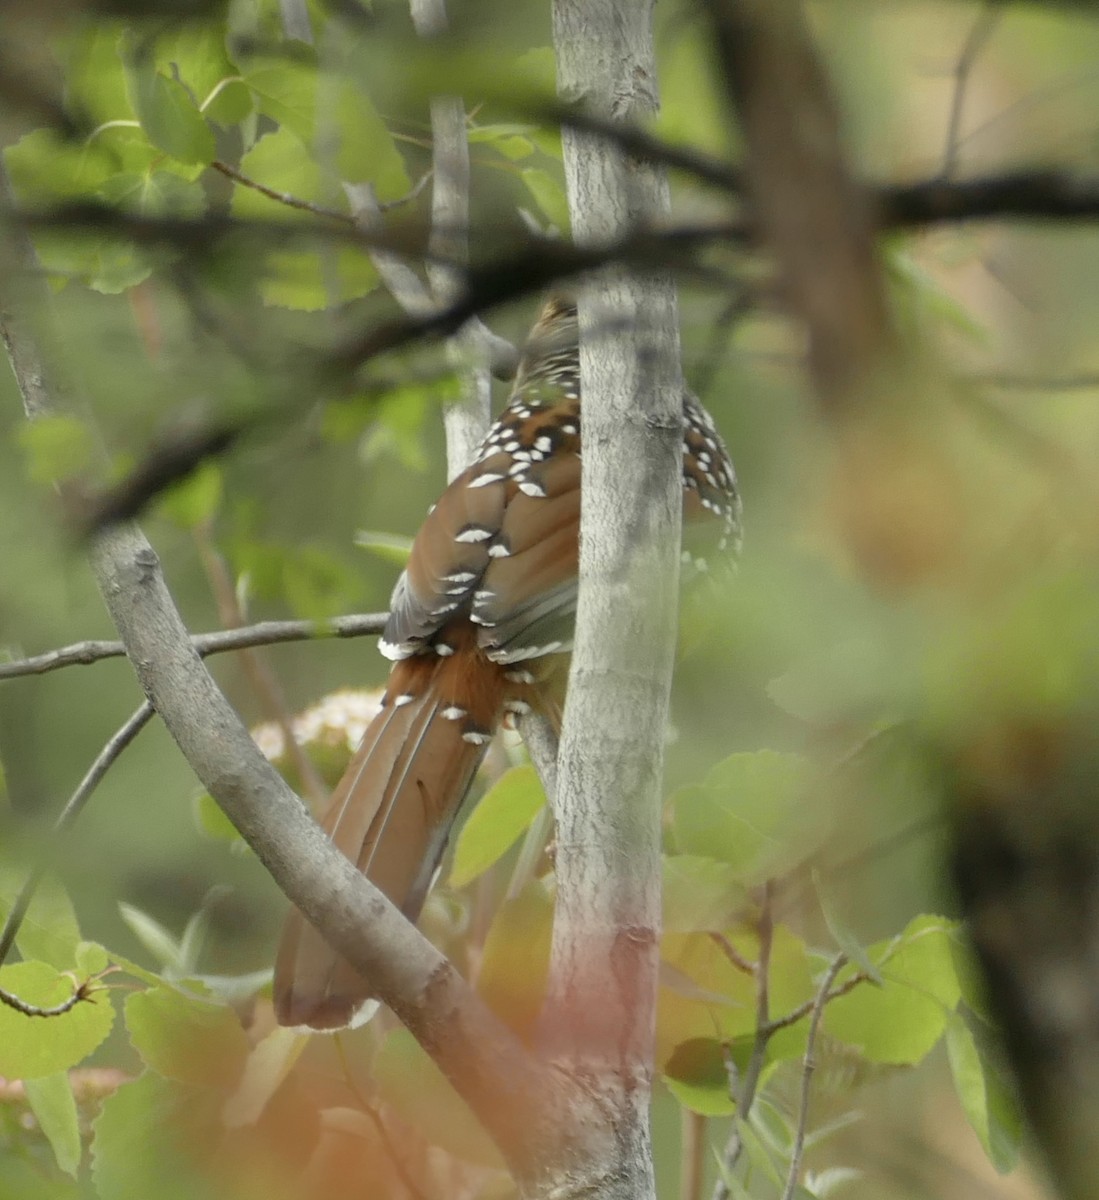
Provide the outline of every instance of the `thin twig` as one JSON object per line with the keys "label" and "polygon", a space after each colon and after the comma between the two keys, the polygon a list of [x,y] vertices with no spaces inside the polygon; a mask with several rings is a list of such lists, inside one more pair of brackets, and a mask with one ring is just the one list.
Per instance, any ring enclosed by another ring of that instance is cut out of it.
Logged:
{"label": "thin twig", "polygon": [[963,44],[953,72],[955,83],[952,96],[941,174],[942,179],[950,179],[956,171],[960,144],[960,132],[969,82],[978,57],[994,31],[1002,15],[1002,6],[995,0],[986,0]]}
{"label": "thin twig", "polygon": [[822,1015],[838,973],[847,962],[847,954],[840,953],[832,962],[826,972],[812,1006],[802,1073],[797,1125],[786,1183],[781,1200],[792,1200],[799,1179],[807,1125],[811,1078],[815,1068],[814,1050]]}
{"label": "thin twig", "polygon": [[[795,1024],[813,1011],[818,998],[814,997],[800,1005],[784,1016],[770,1021],[767,1028],[768,1037],[779,1031]],[[826,1004],[847,994],[860,984],[868,981],[871,977],[864,972],[860,971],[840,985],[829,992],[824,998]]]}
{"label": "thin twig", "polygon": [[[55,837],[64,831],[74,822],[109,769],[152,717],[154,710],[146,699],[107,742],[94,761],[56,820],[52,831]],[[49,866],[49,860],[44,856],[30,871],[13,904],[0,934],[0,964],[5,960],[10,951],[37,887]]]}
{"label": "thin twig", "polygon": [[730,1193],[727,1181],[735,1169],[743,1150],[742,1126],[749,1119],[766,1057],[767,1044],[771,1034],[769,1004],[769,979],[770,961],[773,942],[773,880],[765,882],[758,923],[759,951],[758,962],[752,967],[756,985],[756,1014],[754,1039],[749,1063],[740,1086],[740,1094],[731,1130],[722,1155],[722,1169],[715,1184],[711,1200],[728,1200]]}
{"label": "thin twig", "polygon": [[756,975],[758,964],[752,962],[744,957],[740,953],[726,936],[719,932],[711,932],[710,936],[733,966],[744,974]]}
{"label": "thin twig", "polygon": [[61,1016],[75,1008],[78,1003],[91,999],[93,992],[101,989],[93,987],[93,980],[89,979],[79,983],[73,982],[73,991],[70,997],[54,1006],[44,1007],[32,1004],[5,989],[0,988],[0,1004],[19,1012],[24,1016],[46,1018]]}
{"label": "thin twig", "polygon": [[[369,613],[342,616],[320,621],[300,620],[266,621],[235,629],[192,635],[190,641],[201,657],[258,646],[295,642],[320,638],[354,638],[381,633],[387,619],[387,613]],[[38,675],[73,665],[86,665],[112,658],[124,657],[126,652],[122,641],[86,640],[31,657],[0,664],[0,681],[23,676]]]}
{"label": "thin twig", "polygon": [[286,207],[345,224],[354,225],[354,219],[350,214],[331,209],[286,193],[280,192],[242,174],[239,170],[220,160],[214,160],[209,164],[212,168],[233,181],[258,193]]}

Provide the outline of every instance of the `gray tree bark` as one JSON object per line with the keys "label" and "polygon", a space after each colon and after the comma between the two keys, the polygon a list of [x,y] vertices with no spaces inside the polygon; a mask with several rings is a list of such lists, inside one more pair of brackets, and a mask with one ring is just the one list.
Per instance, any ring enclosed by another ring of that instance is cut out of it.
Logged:
{"label": "gray tree bark", "polygon": [[[654,1195],[649,1122],[660,922],[660,785],[674,645],[681,515],[682,385],[675,290],[670,279],[613,268],[586,282],[580,296],[584,444],[579,606],[569,694],[557,776],[557,893],[549,994],[542,1024],[543,1045],[551,1060],[584,1088],[601,1114],[600,1146],[586,1166],[599,1172],[593,1195],[636,1199]],[[562,97],[610,120],[642,120],[657,108],[651,0],[555,0],[553,22]],[[564,133],[565,169],[574,239],[587,247],[608,244],[668,212],[668,188],[661,168],[628,157],[605,140],[570,129]]]}

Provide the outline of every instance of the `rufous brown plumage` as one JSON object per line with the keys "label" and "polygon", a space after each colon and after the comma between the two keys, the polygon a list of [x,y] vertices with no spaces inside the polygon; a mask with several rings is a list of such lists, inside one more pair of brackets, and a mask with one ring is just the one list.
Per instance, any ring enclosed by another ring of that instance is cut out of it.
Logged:
{"label": "rufous brown plumage", "polygon": [[[331,799],[322,824],[333,842],[413,921],[418,916],[460,806],[503,715],[537,708],[559,724],[563,678],[576,610],[580,505],[580,399],[577,313],[571,301],[555,297],[546,304],[530,335],[508,404],[489,432],[474,462],[449,485],[420,528],[406,569],[397,582],[380,650],[394,662],[382,704]],[[372,995],[370,984],[339,956],[297,910],[290,911],[275,967],[275,1008],[280,1024],[328,1029],[346,1026]],[[711,555],[728,551],[739,537],[740,506],[732,463],[708,413],[690,395],[684,399],[683,469],[685,562],[704,570]]]}

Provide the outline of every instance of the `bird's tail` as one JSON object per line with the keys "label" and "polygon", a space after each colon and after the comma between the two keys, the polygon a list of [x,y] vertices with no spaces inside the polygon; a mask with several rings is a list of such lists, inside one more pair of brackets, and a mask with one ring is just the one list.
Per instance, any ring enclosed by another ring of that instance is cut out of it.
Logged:
{"label": "bird's tail", "polygon": [[[395,664],[380,713],[371,724],[334,793],[322,823],[331,840],[412,921],[418,916],[462,801],[481,762],[512,687],[500,665],[489,661],[471,641],[447,658],[421,654]],[[332,948],[297,909],[292,909],[285,924],[275,966],[274,999],[277,1019],[282,1025],[330,1029],[346,1026],[372,997],[371,984]]]}

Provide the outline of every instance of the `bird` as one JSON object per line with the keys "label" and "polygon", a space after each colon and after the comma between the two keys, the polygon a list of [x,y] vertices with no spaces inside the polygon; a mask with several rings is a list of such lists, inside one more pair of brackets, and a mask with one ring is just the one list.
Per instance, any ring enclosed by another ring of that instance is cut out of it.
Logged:
{"label": "bird", "polygon": [[[538,710],[559,728],[577,598],[580,506],[581,409],[578,316],[574,298],[558,294],[548,297],[526,341],[508,402],[469,466],[454,479],[433,506],[413,541],[408,564],[396,583],[379,650],[394,662],[380,707],[333,793],[321,824],[333,843],[412,921],[419,915],[461,806],[497,727],[509,716]],[[285,921],[276,961],[273,993],[276,1019],[284,1026],[331,1030],[353,1025],[376,1006],[370,983],[339,955],[296,908]],[[739,547],[741,504],[733,463],[709,413],[686,391],[683,406],[683,469],[684,561],[693,572],[702,571]]]}

